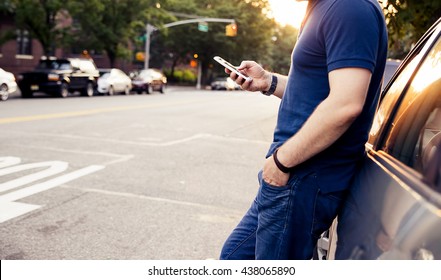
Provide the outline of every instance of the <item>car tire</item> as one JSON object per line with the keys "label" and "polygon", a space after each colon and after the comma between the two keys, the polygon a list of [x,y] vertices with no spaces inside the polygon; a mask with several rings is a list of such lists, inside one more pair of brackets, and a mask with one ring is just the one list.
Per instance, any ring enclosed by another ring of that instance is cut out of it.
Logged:
{"label": "car tire", "polygon": [[92,97],[94,94],[94,86],[92,82],[88,82],[85,89],[83,90],[82,95],[85,96]]}
{"label": "car tire", "polygon": [[68,85],[66,83],[62,83],[59,90],[59,95],[60,97],[65,98],[69,95]]}
{"label": "car tire", "polygon": [[26,90],[21,90],[21,97],[24,98],[32,98],[33,96],[33,95],[32,91]]}
{"label": "car tire", "polygon": [[164,94],[166,91],[166,85],[163,84],[160,89],[160,93]]}
{"label": "car tire", "polygon": [[0,101],[5,101],[7,100],[9,96],[8,87],[6,84],[2,84],[0,87]]}
{"label": "car tire", "polygon": [[113,86],[110,86],[108,91],[108,95],[111,96],[113,96],[115,92]]}
{"label": "car tire", "polygon": [[130,95],[130,88],[127,86],[126,86],[123,93],[126,95]]}
{"label": "car tire", "polygon": [[149,94],[151,94],[153,91],[153,86],[150,84],[149,84],[146,89],[146,93]]}

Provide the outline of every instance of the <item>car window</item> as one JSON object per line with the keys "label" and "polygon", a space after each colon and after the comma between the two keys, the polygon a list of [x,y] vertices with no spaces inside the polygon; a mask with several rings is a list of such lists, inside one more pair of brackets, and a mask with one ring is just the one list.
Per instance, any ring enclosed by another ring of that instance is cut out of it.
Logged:
{"label": "car window", "polygon": [[79,61],[76,59],[72,59],[74,60],[70,60],[70,62],[72,66],[72,67],[77,68],[79,69],[80,65],[79,67]]}
{"label": "car window", "polygon": [[43,60],[37,65],[37,69],[40,70],[67,70],[71,69],[70,63],[66,61],[48,60]]}
{"label": "car window", "polygon": [[153,76],[153,71],[148,69],[149,70],[142,70],[139,74],[139,76],[144,78],[148,78]]}
{"label": "car window", "polygon": [[152,75],[154,79],[161,79],[162,78],[162,74],[159,72],[154,72],[153,75]]}
{"label": "car window", "polygon": [[382,86],[382,90],[384,89],[389,82],[393,76],[393,75],[399,66],[400,62],[399,60],[394,60],[388,59],[386,63],[384,73]]}
{"label": "car window", "polygon": [[386,124],[387,116],[389,116],[392,110],[393,106],[397,101],[408,82],[417,65],[420,58],[420,54],[418,54],[406,65],[394,81],[393,83],[381,100],[381,104],[378,109],[376,113],[370,133],[368,142],[372,144],[377,137],[382,127]]}
{"label": "car window", "polygon": [[392,122],[391,128],[385,139],[382,149],[400,161],[409,166],[422,173],[428,166],[429,158],[431,154],[441,143],[441,39],[438,39],[412,80],[410,85],[401,102]]}
{"label": "car window", "polygon": [[96,68],[94,64],[90,61],[81,61],[80,64],[80,69],[85,72],[92,72],[96,70]]}

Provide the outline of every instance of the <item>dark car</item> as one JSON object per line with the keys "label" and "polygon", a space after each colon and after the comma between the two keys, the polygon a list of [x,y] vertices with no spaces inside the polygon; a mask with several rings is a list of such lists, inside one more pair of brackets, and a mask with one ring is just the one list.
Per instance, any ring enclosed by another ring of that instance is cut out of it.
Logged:
{"label": "dark car", "polygon": [[332,259],[441,259],[441,17],[434,26],[424,35],[402,63],[383,92],[366,147],[367,154],[356,175],[345,204],[333,227],[318,242],[318,258]]}
{"label": "dark car", "polygon": [[99,73],[93,61],[89,59],[71,58],[63,59],[49,58],[45,58],[40,60],[34,71],[23,73],[18,76],[18,84],[23,98],[32,97],[34,92],[42,92],[61,97],[67,97],[69,93],[79,91],[84,96],[93,96],[96,86],[96,81],[99,76]]}
{"label": "dark car", "polygon": [[382,86],[382,90],[384,90],[385,87],[389,82],[398,68],[401,62],[400,60],[390,59],[389,58],[386,62],[386,64],[384,72],[384,77]]}
{"label": "dark car", "polygon": [[140,94],[144,92],[148,93],[152,93],[154,91],[158,91],[164,94],[166,89],[167,83],[167,78],[159,69],[150,69],[144,69],[139,72],[132,75],[132,90]]}

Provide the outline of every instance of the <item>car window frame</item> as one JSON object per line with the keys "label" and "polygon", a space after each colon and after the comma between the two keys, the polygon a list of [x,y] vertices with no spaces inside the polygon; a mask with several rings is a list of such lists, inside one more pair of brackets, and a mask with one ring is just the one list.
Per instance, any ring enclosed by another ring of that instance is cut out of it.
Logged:
{"label": "car window frame", "polygon": [[[437,186],[433,186],[433,182],[429,182],[427,178],[427,174],[418,171],[414,168],[409,166],[382,149],[384,148],[385,142],[390,134],[392,124],[400,109],[402,103],[408,92],[410,87],[433,47],[441,41],[441,20],[439,20],[430,31],[419,42],[419,50],[417,49],[408,55],[400,68],[393,77],[393,80],[400,75],[400,73],[412,60],[420,54],[422,54],[408,81],[397,99],[393,105],[393,109],[385,119],[385,124],[381,128],[374,145],[367,143],[367,151],[371,158],[376,161],[382,166],[388,166],[400,172],[394,173],[405,185],[412,186],[412,189],[421,196],[429,200],[435,205],[441,208],[441,193]],[[383,92],[382,100],[387,93],[388,89]],[[415,51],[418,52],[415,56]]]}
{"label": "car window frame", "polygon": [[370,137],[367,144],[368,149],[378,151],[383,147],[385,139],[389,131],[392,124],[392,120],[395,118],[396,114],[400,107],[402,101],[409,89],[409,88],[429,53],[430,49],[436,44],[441,36],[441,19],[439,19],[425,34],[417,43],[410,53],[405,58],[385,88],[380,97],[376,112],[378,113],[378,111],[382,104],[385,97],[393,85],[395,81],[406,68],[408,66],[416,59],[418,59],[416,65],[397,99],[391,104],[392,108],[391,110],[380,125],[379,131],[375,137]]}

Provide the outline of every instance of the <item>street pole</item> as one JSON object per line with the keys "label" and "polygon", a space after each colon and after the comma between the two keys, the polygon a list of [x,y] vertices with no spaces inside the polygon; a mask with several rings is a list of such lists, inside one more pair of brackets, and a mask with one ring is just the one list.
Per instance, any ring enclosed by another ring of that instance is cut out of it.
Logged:
{"label": "street pole", "polygon": [[196,87],[198,90],[201,89],[201,85],[202,71],[202,65],[201,61],[198,61],[198,70],[197,83]]}
{"label": "street pole", "polygon": [[155,27],[147,23],[146,26],[146,35],[145,50],[144,65],[144,69],[148,69],[149,68],[150,50],[151,35],[153,31],[157,30],[156,29]]}
{"label": "street pole", "polygon": [[[212,22],[235,23],[235,19],[212,18],[199,17],[195,19],[185,20],[169,23],[162,26],[162,28],[170,28],[176,26],[193,23],[198,23],[205,22],[203,23]],[[146,35],[145,52],[144,65],[144,69],[149,69],[150,50],[151,34],[155,31],[159,29],[147,23],[146,26]],[[198,66],[198,74],[197,89],[201,88],[202,67],[199,61]]]}

